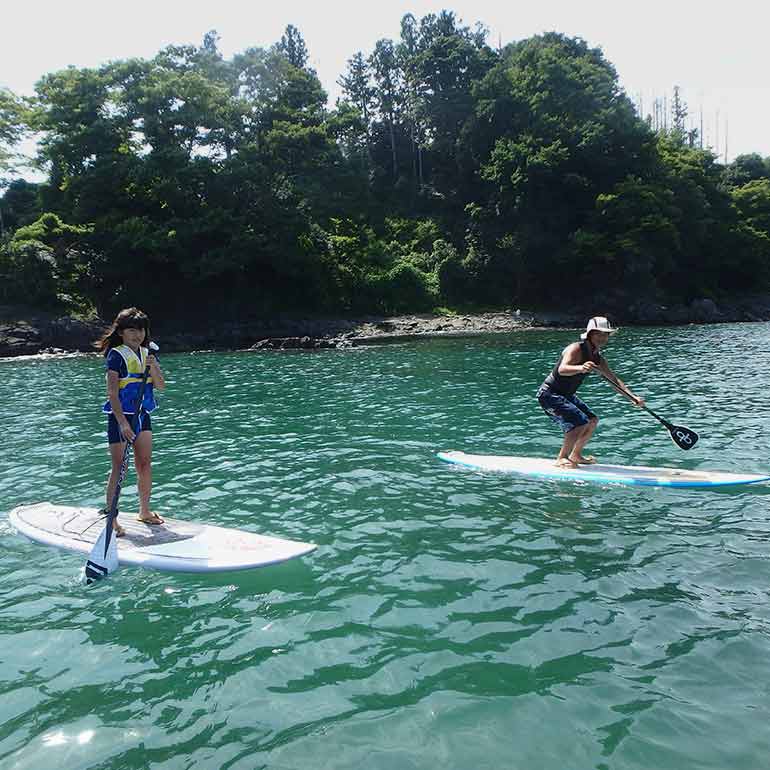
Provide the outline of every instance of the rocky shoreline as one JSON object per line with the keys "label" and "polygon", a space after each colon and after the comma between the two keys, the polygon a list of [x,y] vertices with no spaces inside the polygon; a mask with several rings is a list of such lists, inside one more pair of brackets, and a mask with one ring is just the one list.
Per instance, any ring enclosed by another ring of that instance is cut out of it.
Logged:
{"label": "rocky shoreline", "polygon": [[[378,316],[350,319],[308,318],[285,318],[243,321],[218,321],[200,331],[170,322],[157,323],[153,327],[154,336],[161,342],[165,353],[207,349],[230,350],[255,350],[340,348],[439,337],[452,337],[511,332],[531,328],[580,328],[596,308],[563,312],[545,312],[517,310],[468,314],[443,315],[421,314],[390,317]],[[19,307],[0,307],[0,357],[77,352],[93,352],[92,341],[103,332],[106,323],[98,319],[87,321]],[[668,325],[766,321],[770,320],[770,296],[762,295],[742,298],[718,305],[711,299],[694,300],[691,304],[667,307],[653,303],[639,303],[610,314],[618,325]]]}

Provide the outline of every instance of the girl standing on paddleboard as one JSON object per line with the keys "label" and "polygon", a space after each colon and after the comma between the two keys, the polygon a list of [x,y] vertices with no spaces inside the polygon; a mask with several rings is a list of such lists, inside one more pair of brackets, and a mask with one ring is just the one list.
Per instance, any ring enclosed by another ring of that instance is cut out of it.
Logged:
{"label": "girl standing on paddleboard", "polygon": [[564,440],[556,461],[558,467],[577,468],[579,464],[592,464],[597,462],[593,456],[583,456],[582,451],[598,424],[598,418],[583,401],[576,396],[577,389],[588,374],[596,369],[625,389],[636,406],[644,406],[644,400],[634,395],[612,371],[601,352],[615,330],[606,317],[597,316],[590,318],[580,340],[569,345],[563,350],[560,358],[537,392],[537,397],[542,409],[564,430]]}
{"label": "girl standing on paddleboard", "polygon": [[[132,306],[120,311],[104,336],[94,344],[105,356],[107,395],[108,399],[102,409],[108,416],[108,441],[111,458],[111,470],[106,490],[107,512],[111,504],[120,472],[126,441],[132,442],[140,505],[138,520],[147,524],[163,524],[163,518],[150,510],[150,496],[152,484],[152,431],[150,414],[156,407],[154,389],[163,390],[165,386],[164,376],[154,354],[149,350],[150,332],[148,315]],[[139,396],[144,370],[149,364],[149,373],[134,430],[132,426],[136,400]],[[121,537],[125,532],[115,517],[114,528],[116,536]]]}

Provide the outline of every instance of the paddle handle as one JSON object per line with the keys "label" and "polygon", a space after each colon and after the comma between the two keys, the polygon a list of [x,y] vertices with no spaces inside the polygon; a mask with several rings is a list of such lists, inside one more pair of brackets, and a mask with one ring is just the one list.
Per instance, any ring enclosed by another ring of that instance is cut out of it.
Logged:
{"label": "paddle handle", "polygon": [[633,396],[616,380],[610,377],[600,369],[596,369],[602,377],[613,386],[616,391],[627,398],[637,406],[642,408],[650,414],[668,429],[671,430],[675,427],[666,420],[658,415],[645,404],[638,403],[637,399]]}
{"label": "paddle handle", "polygon": [[651,410],[644,405],[639,404],[636,398],[617,380],[609,376],[598,367],[594,370],[599,373],[601,377],[607,381],[616,391],[628,399],[637,406],[641,406],[651,412]]}
{"label": "paddle handle", "polygon": [[657,420],[667,429],[672,440],[678,447],[684,450],[688,450],[695,446],[699,439],[698,434],[690,429],[685,427],[674,425],[667,420],[661,417],[644,404],[638,402],[620,382],[608,376],[600,370],[599,371],[602,377],[609,382],[616,391],[633,401],[634,404],[642,408]]}

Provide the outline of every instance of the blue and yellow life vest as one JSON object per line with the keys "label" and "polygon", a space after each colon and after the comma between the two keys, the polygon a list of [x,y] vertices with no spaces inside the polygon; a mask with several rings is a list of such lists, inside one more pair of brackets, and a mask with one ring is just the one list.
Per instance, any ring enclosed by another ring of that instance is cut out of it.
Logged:
{"label": "blue and yellow life vest", "polygon": [[[148,353],[147,348],[141,347],[139,357],[128,345],[122,345],[112,349],[120,354],[126,364],[127,376],[119,378],[119,398],[124,414],[133,414],[137,398],[140,390]],[[154,395],[152,375],[147,378],[142,402],[141,411],[152,412],[157,406]],[[109,399],[103,406],[103,412],[111,415],[112,409]]]}

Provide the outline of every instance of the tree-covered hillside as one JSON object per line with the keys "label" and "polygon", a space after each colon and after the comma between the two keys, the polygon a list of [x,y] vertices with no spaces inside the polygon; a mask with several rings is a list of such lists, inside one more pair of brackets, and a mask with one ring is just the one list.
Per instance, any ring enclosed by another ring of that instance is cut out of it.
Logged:
{"label": "tree-covered hillside", "polygon": [[770,287],[770,159],[746,154],[725,168],[683,128],[686,109],[677,99],[669,131],[653,131],[619,87],[617,73],[600,49],[553,32],[492,50],[482,27],[463,27],[451,12],[421,18],[403,17],[400,40],[380,40],[371,52],[353,52],[339,82],[344,97],[331,110],[300,33],[294,26],[270,49],[252,48],[225,60],[218,49],[216,32],[207,33],[200,47],[170,46],[150,60],[115,61],[96,69],[69,69],[45,75],[31,100],[0,90],[0,173],[13,167],[15,147],[26,134],[37,134],[47,181],[39,186],[4,175],[6,189],[0,203],[0,301],[90,307],[105,315],[128,303],[185,316],[304,312],[335,313],[419,311],[442,305],[546,305],[615,293],[665,301],[720,296]]}

